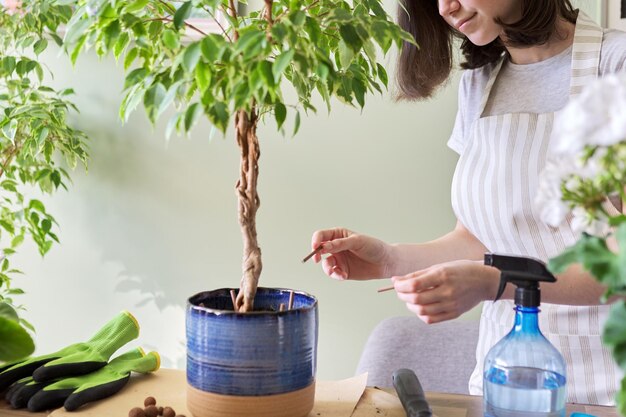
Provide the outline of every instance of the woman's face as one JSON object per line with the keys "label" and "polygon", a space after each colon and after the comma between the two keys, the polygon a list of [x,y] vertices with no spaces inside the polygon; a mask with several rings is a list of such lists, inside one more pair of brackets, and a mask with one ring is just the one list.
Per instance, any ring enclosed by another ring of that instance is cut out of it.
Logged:
{"label": "woman's face", "polygon": [[478,46],[482,46],[491,42],[502,34],[502,27],[493,20],[498,18],[507,23],[516,22],[521,16],[521,5],[519,0],[437,0],[440,14],[448,24],[463,34],[474,44]]}

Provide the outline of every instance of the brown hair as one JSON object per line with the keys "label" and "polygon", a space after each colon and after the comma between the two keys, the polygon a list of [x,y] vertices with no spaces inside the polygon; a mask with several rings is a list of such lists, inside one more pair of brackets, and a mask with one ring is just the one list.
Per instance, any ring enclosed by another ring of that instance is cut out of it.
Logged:
{"label": "brown hair", "polygon": [[[484,46],[475,46],[465,36],[448,25],[439,13],[437,0],[400,0],[398,8],[398,24],[413,36],[420,47],[404,42],[399,55],[396,77],[399,89],[397,100],[416,100],[428,98],[448,79],[453,66],[453,47],[455,38],[462,38],[461,48],[465,61],[461,63],[461,68],[474,69],[496,61],[506,51],[505,46],[499,38]],[[544,44],[551,38],[556,29],[557,19],[562,18],[574,23],[577,15],[569,0],[521,0],[522,17],[517,23],[505,24],[497,18],[495,22],[502,26],[508,39],[507,45],[520,47]]]}

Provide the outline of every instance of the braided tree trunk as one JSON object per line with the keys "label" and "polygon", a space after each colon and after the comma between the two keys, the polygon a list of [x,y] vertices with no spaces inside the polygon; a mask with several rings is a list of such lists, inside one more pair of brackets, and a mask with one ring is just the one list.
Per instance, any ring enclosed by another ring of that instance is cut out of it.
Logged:
{"label": "braided tree trunk", "polygon": [[243,110],[236,111],[235,120],[235,126],[237,142],[241,152],[240,167],[240,177],[236,185],[236,190],[238,197],[238,205],[239,221],[242,233],[243,243],[243,259],[242,264],[243,274],[241,279],[240,288],[236,301],[236,311],[245,312],[253,310],[253,304],[262,268],[261,253],[257,240],[256,223],[256,213],[260,203],[257,191],[258,167],[258,160],[260,156],[259,142],[256,134],[258,118],[254,107],[249,113]]}

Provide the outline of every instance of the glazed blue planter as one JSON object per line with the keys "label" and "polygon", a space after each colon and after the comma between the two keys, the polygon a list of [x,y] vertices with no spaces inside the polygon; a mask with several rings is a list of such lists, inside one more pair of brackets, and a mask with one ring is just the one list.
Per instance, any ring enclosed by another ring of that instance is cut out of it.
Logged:
{"label": "glazed blue planter", "polygon": [[[279,311],[279,304],[288,305],[290,290],[280,289],[258,288],[254,303],[255,311],[246,313],[234,312],[229,289],[225,288],[196,294],[189,299],[186,315],[187,357],[188,403],[191,412],[196,416],[226,415],[223,411],[202,410],[206,408],[219,408],[212,400],[227,401],[231,412],[234,406],[233,398],[243,398],[247,407],[251,397],[283,398],[294,392],[300,403],[314,392],[318,334],[318,305],[315,297],[295,290],[292,310]],[[253,415],[261,415],[260,406],[256,407]],[[270,410],[268,415],[279,416],[280,412]],[[249,415],[242,412],[228,415]],[[313,398],[307,400],[312,408]],[[200,404],[205,400],[210,402],[206,405]],[[297,414],[284,414],[296,417]],[[191,401],[190,392],[194,395]]]}

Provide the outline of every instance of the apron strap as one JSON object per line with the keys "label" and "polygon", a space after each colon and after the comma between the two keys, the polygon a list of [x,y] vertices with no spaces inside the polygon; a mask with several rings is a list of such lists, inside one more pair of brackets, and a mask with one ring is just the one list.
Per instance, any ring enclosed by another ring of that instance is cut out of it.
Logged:
{"label": "apron strap", "polygon": [[[603,37],[603,29],[598,25],[588,16],[584,12],[579,11],[576,23],[572,53],[571,75],[570,88],[570,98],[580,94],[584,86],[597,78],[599,72],[600,54]],[[479,117],[482,117],[485,108],[492,88],[499,72],[508,55],[503,54],[491,72],[490,77],[485,87],[479,110]]]}
{"label": "apron strap", "polygon": [[478,113],[478,118],[482,117],[484,111],[492,89],[498,74],[503,64],[507,58],[508,54],[503,54],[501,58],[500,58],[491,72],[489,79],[485,87]]}
{"label": "apron strap", "polygon": [[584,13],[579,11],[575,30],[572,54],[572,59],[570,89],[570,98],[579,95],[585,86],[597,78],[599,73],[600,54],[603,37],[603,29]]}

